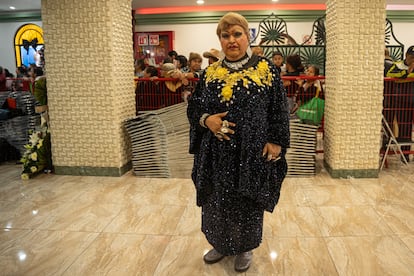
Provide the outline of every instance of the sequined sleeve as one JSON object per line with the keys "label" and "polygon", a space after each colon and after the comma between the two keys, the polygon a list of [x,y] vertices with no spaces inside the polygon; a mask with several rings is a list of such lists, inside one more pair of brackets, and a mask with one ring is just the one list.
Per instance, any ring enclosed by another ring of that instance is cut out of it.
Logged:
{"label": "sequined sleeve", "polygon": [[190,138],[189,153],[194,154],[199,152],[200,145],[201,141],[203,135],[208,129],[202,127],[199,123],[200,117],[205,113],[209,113],[205,101],[203,101],[203,91],[205,87],[203,80],[204,78],[204,74],[200,77],[200,81],[197,84],[193,94],[189,97],[187,111],[187,115],[190,125]]}
{"label": "sequined sleeve", "polygon": [[269,113],[269,133],[268,142],[282,146],[283,149],[289,147],[290,136],[289,129],[289,115],[286,92],[284,88],[280,77],[274,66],[271,66],[271,70],[273,77],[272,85],[269,97],[270,97]]}

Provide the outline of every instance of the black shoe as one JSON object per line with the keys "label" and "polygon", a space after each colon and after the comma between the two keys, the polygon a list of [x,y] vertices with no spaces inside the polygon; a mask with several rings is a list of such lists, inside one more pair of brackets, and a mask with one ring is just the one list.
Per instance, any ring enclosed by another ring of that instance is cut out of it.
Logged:
{"label": "black shoe", "polygon": [[224,256],[224,255],[220,253],[215,249],[213,248],[203,256],[203,259],[206,263],[211,264],[218,262],[225,257]]}
{"label": "black shoe", "polygon": [[252,257],[253,255],[252,251],[248,251],[240,254],[236,256],[235,261],[235,270],[238,272],[243,272],[248,270],[252,261]]}

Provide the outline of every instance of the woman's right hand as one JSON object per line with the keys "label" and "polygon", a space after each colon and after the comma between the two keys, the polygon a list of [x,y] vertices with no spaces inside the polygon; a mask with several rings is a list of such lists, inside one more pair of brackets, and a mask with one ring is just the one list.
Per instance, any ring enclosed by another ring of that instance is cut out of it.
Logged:
{"label": "woman's right hand", "polygon": [[233,134],[236,132],[230,127],[235,127],[236,125],[235,123],[224,120],[222,119],[229,113],[227,112],[222,112],[224,113],[219,113],[211,115],[205,120],[205,124],[214,135],[221,141],[224,139],[226,140],[230,140],[229,134]]}

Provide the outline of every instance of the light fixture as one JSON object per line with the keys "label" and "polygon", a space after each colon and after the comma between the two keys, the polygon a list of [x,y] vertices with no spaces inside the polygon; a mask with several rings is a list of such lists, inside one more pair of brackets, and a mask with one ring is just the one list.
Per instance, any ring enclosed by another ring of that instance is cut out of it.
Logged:
{"label": "light fixture", "polygon": [[272,0],[272,2],[278,2],[278,0]]}
{"label": "light fixture", "polygon": [[10,6],[9,9],[14,10],[17,8],[13,6]]}
{"label": "light fixture", "polygon": [[200,5],[204,4],[204,0],[198,0],[195,2],[199,5]]}

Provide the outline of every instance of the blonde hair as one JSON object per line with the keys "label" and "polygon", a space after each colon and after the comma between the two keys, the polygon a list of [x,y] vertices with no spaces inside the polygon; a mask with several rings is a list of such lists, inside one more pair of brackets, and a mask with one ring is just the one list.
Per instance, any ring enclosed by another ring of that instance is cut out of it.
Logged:
{"label": "blonde hair", "polygon": [[217,27],[216,32],[217,36],[221,37],[220,36],[222,32],[230,28],[231,26],[236,25],[241,26],[244,30],[249,39],[250,39],[250,34],[248,26],[248,21],[240,14],[233,12],[229,12],[223,16],[220,20]]}

